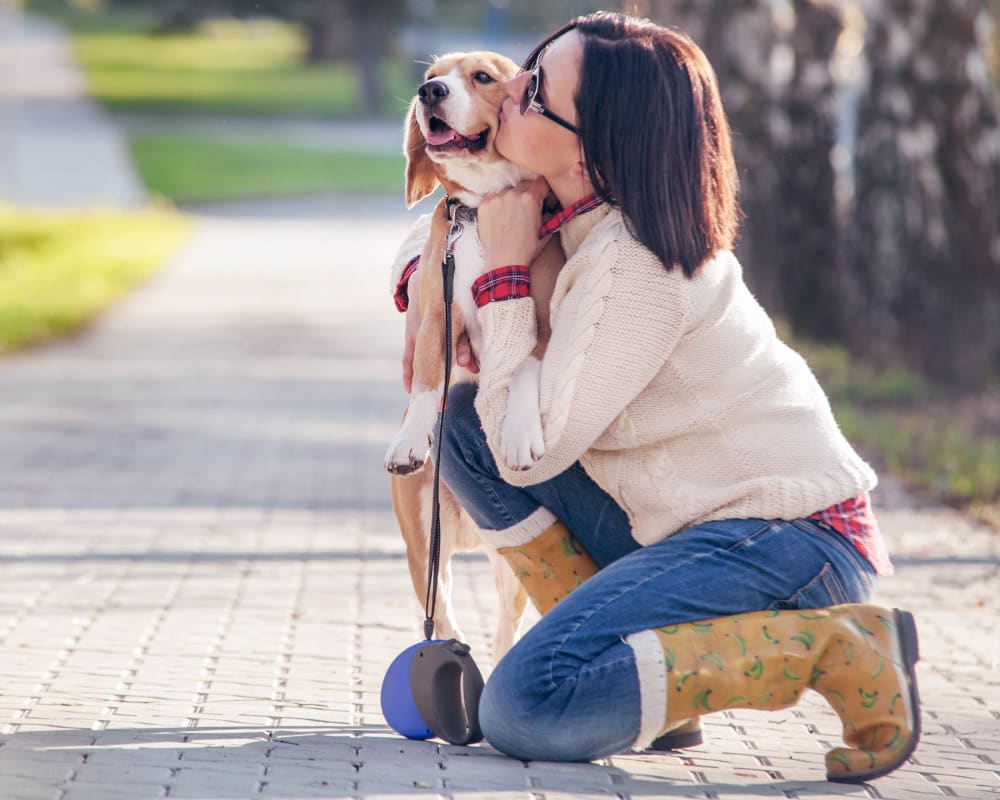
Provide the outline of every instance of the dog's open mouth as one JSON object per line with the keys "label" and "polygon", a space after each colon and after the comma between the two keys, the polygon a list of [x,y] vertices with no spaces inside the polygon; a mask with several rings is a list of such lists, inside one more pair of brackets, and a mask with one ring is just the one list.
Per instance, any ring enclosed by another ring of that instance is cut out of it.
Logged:
{"label": "dog's open mouth", "polygon": [[485,148],[490,128],[485,129],[477,135],[469,137],[460,134],[435,115],[430,117],[426,137],[428,144],[438,150],[467,150],[471,152],[476,152]]}

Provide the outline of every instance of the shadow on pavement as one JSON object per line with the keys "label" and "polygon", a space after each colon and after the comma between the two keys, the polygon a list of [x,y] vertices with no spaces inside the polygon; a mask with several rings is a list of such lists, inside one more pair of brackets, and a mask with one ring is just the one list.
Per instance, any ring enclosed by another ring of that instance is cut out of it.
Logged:
{"label": "shadow on pavement", "polygon": [[[531,792],[533,797],[556,791],[564,796],[734,797],[791,796],[832,786],[822,781],[779,781],[762,772],[746,783],[698,782],[679,753],[629,757],[629,772],[611,764],[586,763],[526,762],[505,756],[486,744],[464,747],[403,739],[384,726],[316,726],[269,731],[248,727],[111,729],[100,732],[83,730],[29,731],[0,737],[0,781],[11,788],[46,775],[66,774],[50,784],[55,791],[91,792],[96,798],[105,786],[110,798],[127,781],[132,798],[160,796],[226,800],[256,795],[310,797],[363,796],[369,794],[474,796],[494,792]],[[644,773],[642,763],[662,768],[664,762],[677,766],[677,779]]]}

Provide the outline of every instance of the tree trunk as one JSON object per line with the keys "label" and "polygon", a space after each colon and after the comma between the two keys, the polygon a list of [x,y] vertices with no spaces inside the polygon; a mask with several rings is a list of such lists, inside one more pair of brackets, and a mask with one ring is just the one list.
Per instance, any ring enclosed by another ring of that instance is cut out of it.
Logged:
{"label": "tree trunk", "polygon": [[387,53],[392,36],[403,15],[403,3],[398,0],[386,0],[376,3],[365,0],[323,0],[308,22],[309,38],[307,62],[312,64],[335,61],[349,60],[357,70],[363,110],[369,115],[377,115],[383,110],[383,96],[381,81],[381,63]]}
{"label": "tree trunk", "polygon": [[216,10],[211,3],[200,3],[193,0],[171,0],[161,4],[157,11],[157,22],[153,30],[155,34],[165,35],[191,31],[195,29]]}
{"label": "tree trunk", "polygon": [[369,115],[376,116],[381,112],[383,103],[380,65],[385,53],[385,48],[381,33],[387,20],[383,19],[375,3],[355,0],[353,4],[357,18],[358,33],[355,49],[355,62],[360,73],[363,107]]}
{"label": "tree trunk", "polygon": [[309,64],[329,63],[350,59],[352,55],[352,43],[356,38],[357,21],[352,12],[354,4],[343,0],[321,0],[311,11],[307,18],[308,43],[305,61]]}
{"label": "tree trunk", "polygon": [[657,0],[650,9],[657,20],[687,33],[702,47],[716,71],[725,109],[732,129],[734,150],[740,181],[739,201],[745,215],[737,252],[744,265],[747,283],[771,313],[779,314],[785,311],[780,273],[775,267],[774,255],[778,246],[772,222],[779,179],[771,126],[778,95],[771,69],[772,57],[781,43],[781,34],[775,20],[773,4],[765,0]]}
{"label": "tree trunk", "polygon": [[868,23],[866,46],[869,77],[859,110],[859,136],[856,157],[856,198],[849,237],[848,262],[852,292],[846,306],[854,311],[851,343],[855,351],[884,356],[900,351],[909,363],[934,378],[970,386],[981,385],[1000,368],[1000,212],[1000,136],[995,93],[984,64],[981,37],[986,28],[982,0],[864,0]]}
{"label": "tree trunk", "polygon": [[772,125],[773,158],[777,177],[772,206],[765,219],[770,228],[768,240],[773,244],[767,257],[781,287],[783,313],[795,332],[822,341],[835,341],[842,332],[837,271],[839,242],[832,157],[835,144],[838,95],[830,67],[843,24],[838,10],[829,3],[812,0],[795,0],[793,6],[795,15],[787,55],[792,58],[790,81],[781,87]]}

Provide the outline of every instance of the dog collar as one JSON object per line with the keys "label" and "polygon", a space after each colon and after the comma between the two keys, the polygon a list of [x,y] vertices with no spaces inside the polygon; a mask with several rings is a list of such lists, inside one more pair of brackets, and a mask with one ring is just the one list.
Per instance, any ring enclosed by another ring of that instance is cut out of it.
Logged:
{"label": "dog collar", "polygon": [[449,221],[454,222],[459,222],[476,223],[478,215],[477,209],[462,204],[457,198],[449,197],[446,202],[446,208]]}

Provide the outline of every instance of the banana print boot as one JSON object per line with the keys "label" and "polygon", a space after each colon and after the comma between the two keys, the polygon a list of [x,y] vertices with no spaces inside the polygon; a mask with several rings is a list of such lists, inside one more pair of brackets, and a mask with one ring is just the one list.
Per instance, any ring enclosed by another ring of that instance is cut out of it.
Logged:
{"label": "banana print boot", "polygon": [[[600,569],[581,544],[563,523],[558,520],[530,541],[517,546],[498,548],[497,552],[505,558],[522,584],[535,608],[543,615]],[[660,751],[678,749],[700,745],[703,740],[700,720],[696,718],[688,720],[678,721],[653,742],[649,749]]]}
{"label": "banana print boot", "polygon": [[522,584],[535,608],[543,615],[553,608],[558,602],[598,571],[598,566],[565,525],[557,520],[536,537],[521,545],[498,548],[497,552],[505,558]]}
{"label": "banana print boot", "polygon": [[[914,668],[919,656],[915,623],[909,612],[855,604],[824,609],[759,612],[652,629],[662,650],[666,672],[666,728],[689,716],[732,708],[780,709],[795,704],[807,687],[824,695],[842,721],[846,747],[834,749],[825,756],[830,781],[861,782],[884,775],[902,765],[917,746],[920,730],[920,710]],[[648,635],[648,630],[628,638],[638,654],[633,638]]]}

